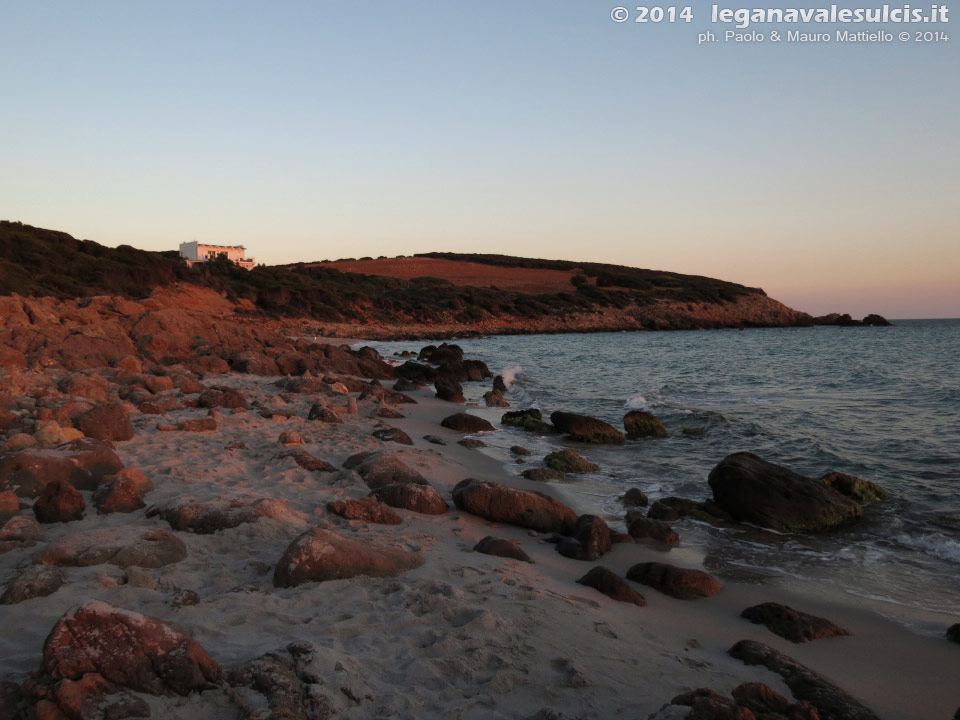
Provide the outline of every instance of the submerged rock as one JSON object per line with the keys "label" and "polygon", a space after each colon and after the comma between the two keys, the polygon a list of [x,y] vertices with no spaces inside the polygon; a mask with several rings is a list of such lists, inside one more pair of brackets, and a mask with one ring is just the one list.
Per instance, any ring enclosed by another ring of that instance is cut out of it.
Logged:
{"label": "submerged rock", "polygon": [[667,431],[661,420],[652,413],[638,410],[634,410],[627,413],[623,419],[623,424],[628,438],[633,439],[637,439],[647,437],[667,437]]}
{"label": "submerged rock", "polygon": [[851,635],[849,632],[826,619],[798,611],[788,606],[773,602],[769,602],[747,608],[740,615],[755,624],[763,624],[773,633],[795,643],[800,643],[837,636]]}
{"label": "submerged rock", "polygon": [[553,426],[543,421],[541,411],[534,408],[507,412],[501,418],[501,424],[512,427],[516,427],[527,431],[543,433],[555,431]]}
{"label": "submerged rock", "polygon": [[629,488],[620,499],[625,506],[639,507],[643,507],[647,506],[649,501],[647,495],[637,488]]}
{"label": "submerged rock", "polygon": [[544,464],[549,468],[564,473],[574,473],[578,474],[583,473],[595,472],[599,470],[599,466],[587,460],[571,449],[565,449],[548,454],[544,459]]}
{"label": "submerged rock", "polygon": [[866,504],[886,500],[889,496],[885,489],[873,482],[854,476],[837,472],[831,472],[822,476],[819,480],[824,485],[861,504]]}
{"label": "submerged rock", "polygon": [[716,503],[736,520],[749,522],[783,532],[820,532],[859,521],[863,511],[860,505],[818,481],[799,475],[788,469],[766,461],[751,453],[739,452],[728,456],[710,471],[709,482]]}

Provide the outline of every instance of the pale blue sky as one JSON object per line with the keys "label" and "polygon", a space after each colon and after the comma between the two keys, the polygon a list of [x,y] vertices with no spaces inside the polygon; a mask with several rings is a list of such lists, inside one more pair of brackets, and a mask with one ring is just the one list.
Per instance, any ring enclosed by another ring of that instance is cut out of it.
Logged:
{"label": "pale blue sky", "polygon": [[947,44],[819,45],[697,45],[697,32],[709,28],[707,3],[694,3],[697,19],[691,24],[612,24],[608,15],[615,2],[525,0],[362,2],[356,0],[264,2],[0,1],[4,40],[0,45],[0,216],[108,243],[167,250],[189,240],[246,245],[255,258],[268,263],[439,250],[487,252],[612,262],[714,276],[756,286],[804,311],[880,312],[895,317],[960,316],[960,197],[958,137],[960,33]]}

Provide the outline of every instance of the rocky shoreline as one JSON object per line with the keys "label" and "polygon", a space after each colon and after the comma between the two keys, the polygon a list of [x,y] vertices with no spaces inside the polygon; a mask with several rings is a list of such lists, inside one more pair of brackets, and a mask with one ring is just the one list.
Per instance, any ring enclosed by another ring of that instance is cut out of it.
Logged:
{"label": "rocky shoreline", "polygon": [[[492,379],[488,367],[449,345],[426,348],[397,368],[372,350],[289,339],[283,327],[250,324],[207,296],[161,295],[144,304],[97,297],[85,306],[5,298],[0,393],[0,576],[6,630],[0,640],[0,717],[21,718],[592,718],[948,718],[958,649],[945,638],[923,638],[855,607],[712,576],[682,551],[682,522],[751,523],[783,532],[822,532],[860,518],[863,503],[882,500],[883,490],[852,476],[803,477],[744,452],[719,459],[700,502],[668,497],[648,507],[642,492],[627,493],[621,519],[578,513],[555,480],[590,467],[589,443],[623,444],[660,434],[655,416],[628,412],[623,431],[566,407],[550,414],[508,409],[501,424],[565,435],[574,447],[541,459],[544,467],[515,476],[482,451],[484,434],[499,430],[464,407],[462,382]],[[487,404],[502,404],[506,387],[494,379]]]}

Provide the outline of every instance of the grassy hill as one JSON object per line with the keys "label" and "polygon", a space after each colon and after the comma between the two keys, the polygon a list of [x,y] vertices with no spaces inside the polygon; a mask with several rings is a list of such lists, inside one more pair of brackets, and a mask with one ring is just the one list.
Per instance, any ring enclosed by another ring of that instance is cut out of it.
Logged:
{"label": "grassy hill", "polygon": [[[375,322],[400,325],[408,324],[466,326],[510,319],[513,324],[541,320],[538,331],[564,329],[563,323],[572,317],[618,313],[617,329],[639,329],[643,327],[713,327],[737,325],[797,324],[799,314],[769,299],[760,290],[709,278],[603,264],[484,255],[431,253],[420,256],[489,266],[495,280],[497,267],[526,268],[535,275],[538,269],[571,271],[569,288],[555,292],[536,294],[496,288],[496,281],[485,287],[457,284],[437,277],[405,278],[342,271],[324,264],[299,264],[242,270],[225,261],[213,261],[189,269],[175,251],[156,253],[125,246],[109,248],[89,240],[78,240],[65,233],[4,221],[0,222],[0,293],[69,298],[109,294],[138,299],[148,296],[156,287],[181,282],[219,290],[233,300],[246,300],[270,316],[308,317],[325,322]],[[728,312],[730,305],[762,302],[766,311],[756,317]],[[703,308],[725,308],[724,313],[703,312]]]}

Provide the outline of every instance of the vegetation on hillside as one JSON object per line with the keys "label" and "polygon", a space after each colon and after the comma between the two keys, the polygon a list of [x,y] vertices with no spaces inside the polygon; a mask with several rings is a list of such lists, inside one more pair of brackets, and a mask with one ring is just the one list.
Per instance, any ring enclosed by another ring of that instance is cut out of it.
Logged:
{"label": "vegetation on hillside", "polygon": [[713,279],[600,264],[525,259],[493,255],[429,254],[434,257],[531,268],[578,269],[595,283],[578,277],[568,292],[534,295],[477,287],[457,286],[438,278],[401,279],[341,272],[335,269],[298,264],[286,266],[259,266],[248,272],[225,260],[211,261],[189,268],[175,251],[156,253],[125,246],[109,248],[88,240],[77,240],[65,233],[36,228],[4,220],[0,224],[0,293],[69,298],[110,294],[139,299],[147,296],[157,287],[180,281],[218,290],[235,300],[247,299],[259,310],[274,316],[307,316],[329,322],[373,319],[388,322],[434,323],[439,322],[471,323],[493,318],[562,318],[571,313],[608,308],[644,307],[662,299],[690,302],[719,303],[761,291]]}

